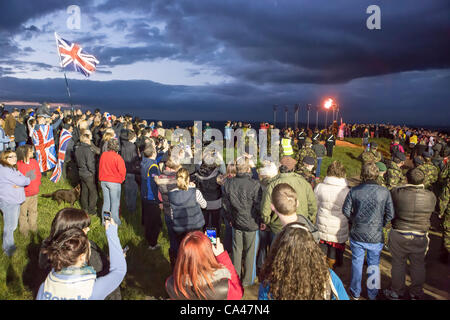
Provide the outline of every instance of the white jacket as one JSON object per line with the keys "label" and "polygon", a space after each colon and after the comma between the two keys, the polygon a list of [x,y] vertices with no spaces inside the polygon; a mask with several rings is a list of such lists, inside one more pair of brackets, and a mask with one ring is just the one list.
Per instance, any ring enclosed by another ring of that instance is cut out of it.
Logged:
{"label": "white jacket", "polygon": [[343,203],[350,189],[345,178],[340,178],[329,176],[327,176],[322,183],[319,183],[314,190],[316,196],[318,209],[317,213],[316,224],[319,230],[319,235],[320,239],[331,242],[339,243],[343,243],[347,241],[349,233],[348,224],[348,220],[342,212]]}

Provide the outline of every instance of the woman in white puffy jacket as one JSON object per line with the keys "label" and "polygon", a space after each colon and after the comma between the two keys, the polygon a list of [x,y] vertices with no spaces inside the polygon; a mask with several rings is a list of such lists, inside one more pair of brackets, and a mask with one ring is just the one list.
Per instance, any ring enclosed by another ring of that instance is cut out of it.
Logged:
{"label": "woman in white puffy jacket", "polygon": [[328,168],[326,177],[323,182],[317,185],[314,191],[317,199],[318,211],[317,210],[316,224],[319,230],[320,241],[319,245],[323,251],[327,256],[327,260],[330,268],[342,265],[343,254],[345,249],[345,242],[347,241],[349,233],[348,220],[342,212],[342,207],[346,197],[350,189],[347,184],[345,167],[338,161],[333,161]]}

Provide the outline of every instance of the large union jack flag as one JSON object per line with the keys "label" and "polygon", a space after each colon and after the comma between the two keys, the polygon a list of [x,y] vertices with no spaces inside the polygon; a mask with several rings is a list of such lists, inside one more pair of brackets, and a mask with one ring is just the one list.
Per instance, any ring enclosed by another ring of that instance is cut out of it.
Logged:
{"label": "large union jack flag", "polygon": [[73,66],[74,70],[82,73],[87,77],[96,70],[96,66],[100,62],[92,55],[82,52],[83,49],[77,44],[66,40],[62,38],[55,32],[55,36],[57,44],[58,53],[60,57],[61,65],[62,68],[71,67]]}
{"label": "large union jack flag", "polygon": [[51,125],[40,125],[38,130],[34,130],[32,135],[32,139],[36,152],[38,162],[39,166],[41,172],[45,172],[55,167],[57,162],[56,155],[53,132]]}
{"label": "large union jack flag", "polygon": [[60,180],[62,173],[63,164],[65,159],[65,155],[67,148],[69,140],[72,138],[72,134],[67,130],[66,129],[62,129],[60,136],[59,145],[60,143],[58,154],[58,161],[54,171],[50,179],[52,182],[56,183]]}

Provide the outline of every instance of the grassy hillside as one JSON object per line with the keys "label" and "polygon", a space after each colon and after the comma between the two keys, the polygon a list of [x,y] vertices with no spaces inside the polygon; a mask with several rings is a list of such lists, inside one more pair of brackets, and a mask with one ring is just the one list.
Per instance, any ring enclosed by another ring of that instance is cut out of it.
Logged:
{"label": "grassy hillside", "polygon": [[[121,286],[123,299],[142,300],[152,297],[159,298],[167,298],[164,287],[165,280],[170,273],[170,268],[168,254],[169,245],[167,231],[163,222],[163,230],[159,239],[160,249],[153,251],[147,249],[148,245],[143,235],[143,228],[141,224],[140,207],[140,199],[138,207],[138,215],[133,215],[126,211],[123,196],[121,208],[122,224],[119,229],[119,235],[122,246],[128,245],[130,249],[127,254],[127,263],[128,271],[125,279]],[[46,276],[39,270],[38,261],[38,253],[42,240],[48,236],[51,223],[57,211],[65,207],[64,203],[60,205],[48,198],[39,197],[38,212],[38,234],[26,238],[21,235],[18,228],[15,232],[15,239],[17,250],[11,259],[4,254],[0,254],[0,300],[14,299],[25,300],[34,299],[40,285]],[[361,152],[360,148],[335,147],[333,159],[327,157],[323,159],[321,175],[323,178],[326,174],[326,170],[332,160],[341,160],[345,166],[349,177],[359,176],[361,165],[357,158]],[[107,252],[107,243],[103,227],[99,216],[93,216],[88,236]],[[69,184],[64,182],[54,184],[47,178],[42,178],[41,194],[50,193],[58,189],[70,189]],[[0,219],[0,230],[3,230],[3,219]],[[101,192],[97,207],[101,208]],[[75,203],[75,207],[79,208],[79,203]]]}

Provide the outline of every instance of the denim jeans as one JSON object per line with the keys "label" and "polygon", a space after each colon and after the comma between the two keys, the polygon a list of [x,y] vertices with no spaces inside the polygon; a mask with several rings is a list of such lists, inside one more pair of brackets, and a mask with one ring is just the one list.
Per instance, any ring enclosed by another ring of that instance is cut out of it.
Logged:
{"label": "denim jeans", "polygon": [[317,164],[316,175],[314,176],[319,177],[320,177],[321,166],[322,160],[324,158],[319,157],[321,158],[317,158]]}
{"label": "denim jeans", "polygon": [[0,209],[3,213],[4,224],[3,237],[3,242],[2,246],[3,250],[7,255],[11,256],[13,252],[14,252],[16,248],[14,242],[14,232],[18,226],[18,222],[20,213],[20,204],[13,204],[4,202],[0,202]]}
{"label": "denim jeans", "polygon": [[[368,276],[373,278],[373,275],[372,269],[376,269],[378,280],[377,278],[378,284],[380,280],[379,277],[379,268],[380,254],[383,247],[383,243],[369,243],[359,242],[355,241],[350,238],[350,248],[352,252],[352,265],[351,278],[350,291],[353,296],[357,298],[360,296],[361,290],[362,271],[363,267],[365,253],[367,250],[367,257],[368,273],[372,271],[372,274]],[[374,300],[378,293],[378,288],[369,288],[369,284],[371,279],[367,279],[370,280],[367,282],[368,286],[367,290],[369,299]]]}
{"label": "denim jeans", "polygon": [[104,219],[103,212],[107,211],[111,212],[112,217],[117,225],[120,225],[121,223],[119,216],[119,210],[121,195],[121,184],[119,183],[101,181],[101,185],[103,194],[102,219],[102,223],[104,223]]}
{"label": "denim jeans", "polygon": [[135,212],[136,210],[136,206],[138,187],[135,177],[135,174],[126,174],[126,179],[124,184],[125,192],[125,200],[127,208],[129,212]]}

